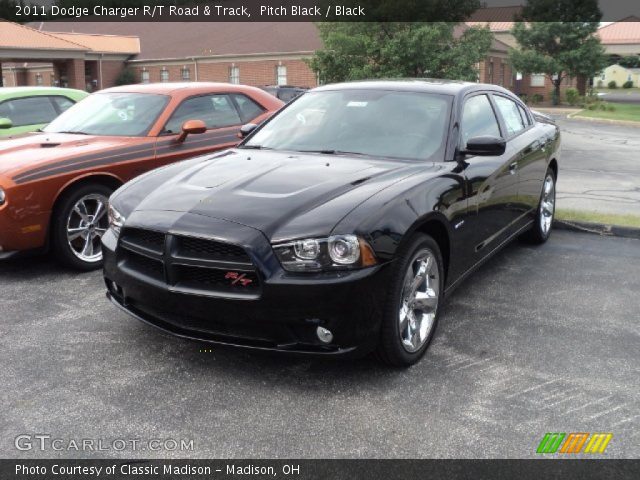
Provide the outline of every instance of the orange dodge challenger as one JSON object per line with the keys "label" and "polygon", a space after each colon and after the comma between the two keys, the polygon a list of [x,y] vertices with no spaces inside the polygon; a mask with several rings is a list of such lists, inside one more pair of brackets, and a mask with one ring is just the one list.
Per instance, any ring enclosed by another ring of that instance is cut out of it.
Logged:
{"label": "orange dodge challenger", "polygon": [[92,95],[69,109],[39,132],[7,140],[0,140],[0,260],[36,249],[45,250],[51,246],[57,258],[67,265],[84,270],[99,268],[102,262],[101,237],[108,227],[107,200],[111,193],[123,183],[149,170],[186,158],[230,147],[237,143],[240,126],[246,123],[259,123],[283,105],[280,100],[257,88],[221,83],[164,83],[110,88]]}

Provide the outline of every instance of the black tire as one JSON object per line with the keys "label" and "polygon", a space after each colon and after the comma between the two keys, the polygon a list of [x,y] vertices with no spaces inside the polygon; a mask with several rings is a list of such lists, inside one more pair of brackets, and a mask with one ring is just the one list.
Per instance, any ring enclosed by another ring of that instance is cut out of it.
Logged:
{"label": "black tire", "polygon": [[[68,239],[67,226],[74,207],[80,200],[88,196],[98,196],[108,199],[114,190],[102,184],[93,183],[82,185],[65,192],[58,202],[52,215],[51,226],[51,237],[53,253],[57,261],[68,267],[82,271],[88,271],[98,269],[102,267],[102,259],[100,250],[100,258],[95,260],[89,261],[84,260],[74,253]],[[101,214],[101,228],[108,223],[106,211]],[[97,249],[100,244],[99,238],[96,238],[92,252],[97,252]]]}
{"label": "black tire", "polygon": [[[530,229],[523,233],[520,238],[527,243],[534,244],[543,244],[548,240],[551,234],[553,225],[553,220],[555,215],[556,193],[556,178],[552,169],[548,169],[546,173],[544,182],[536,212],[534,222]],[[552,182],[552,210],[550,220],[544,212],[549,210],[543,208],[543,202],[545,199],[545,190],[548,181]],[[547,229],[543,226],[543,216],[546,216],[549,225]]]}
{"label": "black tire", "polygon": [[[375,353],[376,357],[384,363],[392,366],[407,367],[417,363],[425,353],[435,333],[440,312],[443,301],[444,287],[444,269],[442,257],[439,246],[432,237],[422,234],[416,234],[400,248],[396,259],[393,264],[391,287],[384,308],[379,343]],[[407,351],[402,340],[400,330],[400,311],[403,301],[403,292],[407,275],[415,257],[426,250],[432,254],[437,266],[438,279],[437,305],[435,309],[435,316],[430,330],[424,342],[417,351]]]}

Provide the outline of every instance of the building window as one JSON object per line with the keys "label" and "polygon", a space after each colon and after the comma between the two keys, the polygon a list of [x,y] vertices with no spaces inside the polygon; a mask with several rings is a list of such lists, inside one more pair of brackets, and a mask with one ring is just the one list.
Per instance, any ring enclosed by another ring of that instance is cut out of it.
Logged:
{"label": "building window", "polygon": [[276,81],[277,85],[286,85],[287,83],[287,70],[286,66],[282,65],[278,65],[276,68]]}
{"label": "building window", "polygon": [[183,67],[181,71],[181,77],[183,81],[190,81],[190,69],[187,67]]}
{"label": "building window", "polygon": [[144,70],[141,73],[141,81],[143,84],[147,84],[150,83],[149,72],[150,71]]}
{"label": "building window", "polygon": [[543,74],[532,74],[531,77],[531,81],[530,86],[533,87],[544,87],[545,85],[545,75]]}
{"label": "building window", "polygon": [[235,66],[231,66],[229,70],[229,82],[233,84],[239,84],[240,82],[240,76],[239,67]]}
{"label": "building window", "polygon": [[160,73],[160,78],[161,82],[165,83],[169,81],[169,74],[168,70],[165,69],[167,68],[163,68]]}
{"label": "building window", "polygon": [[38,73],[35,78],[36,84],[38,86],[42,86],[43,84],[43,79],[42,74]]}
{"label": "building window", "polygon": [[494,64],[492,60],[488,65],[488,83],[494,83]]}

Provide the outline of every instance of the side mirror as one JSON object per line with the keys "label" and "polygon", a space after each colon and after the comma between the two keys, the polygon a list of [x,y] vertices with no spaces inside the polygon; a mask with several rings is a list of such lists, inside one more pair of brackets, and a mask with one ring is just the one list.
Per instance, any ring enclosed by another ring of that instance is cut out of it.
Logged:
{"label": "side mirror", "polygon": [[8,118],[0,118],[0,129],[7,129],[12,128],[13,124],[11,120]]}
{"label": "side mirror", "polygon": [[243,125],[240,129],[238,133],[238,137],[242,139],[246,137],[257,128],[257,125],[252,123],[248,123],[248,124]]}
{"label": "side mirror", "polygon": [[189,120],[183,123],[182,132],[176,141],[183,142],[189,134],[201,134],[206,132],[207,130],[206,124],[200,120]]}
{"label": "side mirror", "polygon": [[500,137],[488,136],[479,136],[470,138],[468,141],[465,149],[460,152],[465,155],[476,156],[498,156],[504,154],[506,147],[506,141]]}

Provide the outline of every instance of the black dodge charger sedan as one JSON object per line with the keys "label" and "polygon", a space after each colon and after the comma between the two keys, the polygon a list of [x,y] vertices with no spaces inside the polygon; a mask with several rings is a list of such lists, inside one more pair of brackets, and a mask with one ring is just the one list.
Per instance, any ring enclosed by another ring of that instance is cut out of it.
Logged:
{"label": "black dodge charger sedan", "polygon": [[466,276],[517,235],[542,244],[549,237],[553,220],[559,156],[559,130],[550,119],[531,112],[517,97],[499,86],[439,80],[364,81],[326,86],[304,93],[265,123],[242,127],[246,138],[237,148],[188,160],[147,173],[121,187],[110,199],[110,230],[103,236],[104,272],[109,298],[126,312],[171,334],[204,341],[264,349],[331,355],[375,351],[382,360],[394,365],[412,365],[424,354],[434,334],[443,300]]}

